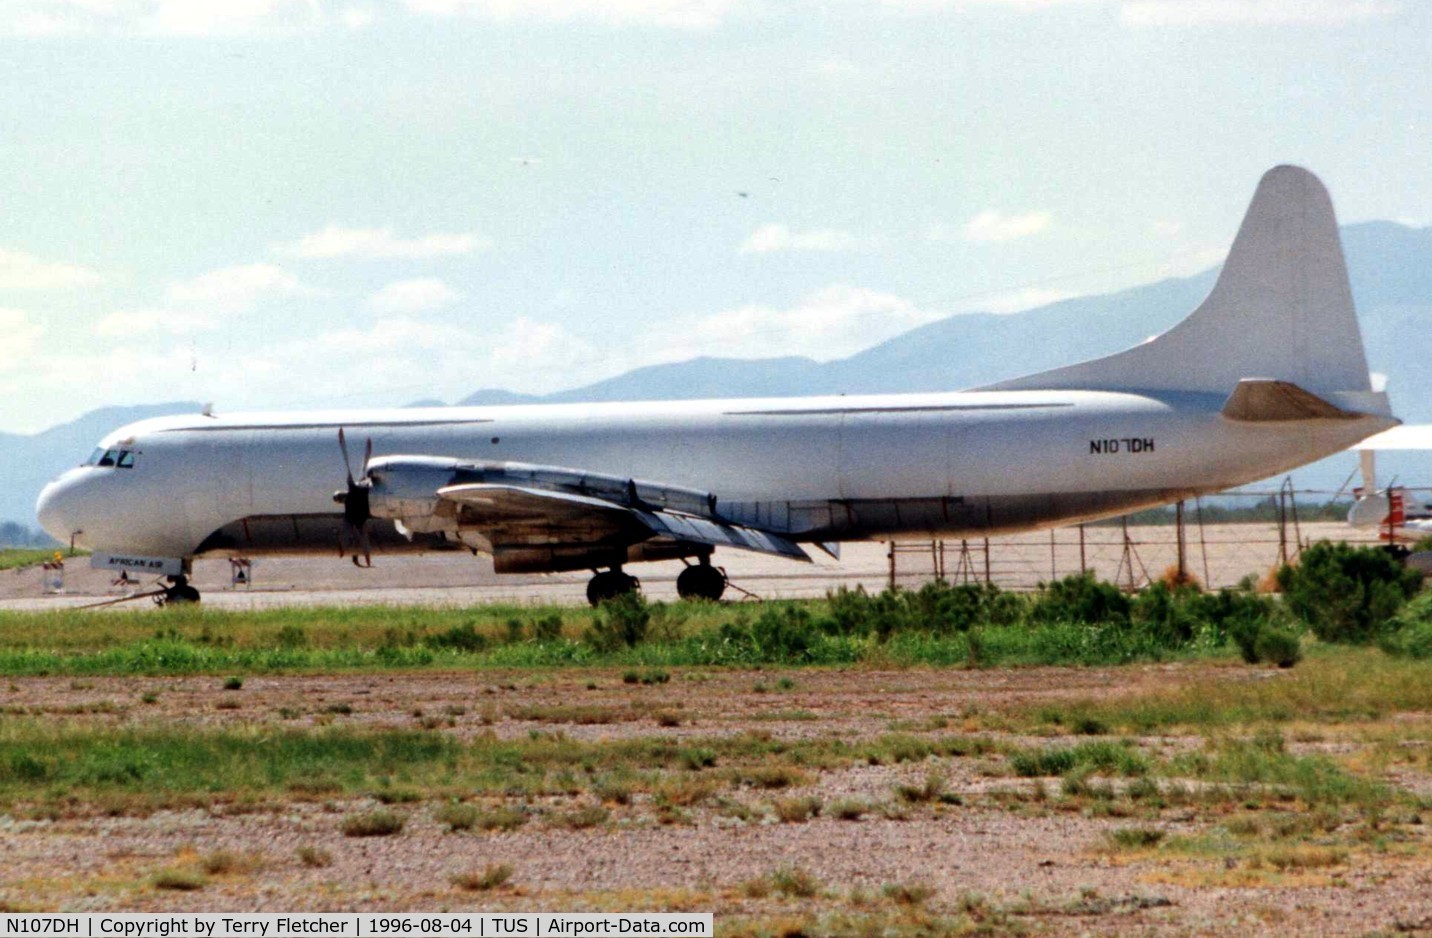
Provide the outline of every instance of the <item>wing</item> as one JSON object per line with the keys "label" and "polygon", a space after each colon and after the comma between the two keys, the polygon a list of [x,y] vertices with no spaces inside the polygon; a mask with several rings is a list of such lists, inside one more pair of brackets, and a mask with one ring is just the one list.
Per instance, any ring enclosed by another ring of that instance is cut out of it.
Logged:
{"label": "wing", "polygon": [[578,543],[608,544],[617,539],[636,543],[656,536],[685,543],[727,547],[765,553],[808,562],[810,558],[798,545],[780,535],[712,518],[616,502],[592,496],[499,483],[486,482],[449,485],[438,490],[439,497],[460,507],[464,518],[479,528],[494,545]]}
{"label": "wing", "polygon": [[492,553],[502,572],[591,568],[633,561],[689,557],[709,547],[730,547],[810,562],[802,548],[782,535],[721,518],[715,495],[698,490],[563,467],[510,462],[472,462],[424,456],[392,456],[373,460],[369,473],[371,514],[398,522],[404,531],[453,535],[466,545]]}

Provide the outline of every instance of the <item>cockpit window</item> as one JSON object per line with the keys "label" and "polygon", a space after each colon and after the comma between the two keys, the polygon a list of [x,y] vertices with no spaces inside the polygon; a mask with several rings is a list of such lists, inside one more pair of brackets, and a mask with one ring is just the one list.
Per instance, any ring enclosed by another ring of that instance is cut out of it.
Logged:
{"label": "cockpit window", "polygon": [[97,448],[91,455],[86,465],[106,467],[133,468],[136,452],[131,450]]}

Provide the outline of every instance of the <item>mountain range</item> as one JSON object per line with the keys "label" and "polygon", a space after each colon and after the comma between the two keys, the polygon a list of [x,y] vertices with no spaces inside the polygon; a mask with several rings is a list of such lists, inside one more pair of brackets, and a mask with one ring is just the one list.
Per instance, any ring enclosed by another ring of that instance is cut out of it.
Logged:
{"label": "mountain range", "polygon": [[[679,363],[643,367],[587,386],[535,397],[497,389],[480,389],[457,403],[470,405],[955,390],[1094,357],[1129,347],[1176,324],[1204,298],[1217,275],[1216,267],[1191,277],[1164,280],[1115,293],[1080,297],[1013,314],[962,313],[922,326],[847,358],[826,362],[797,357],[752,360],[703,357]],[[1432,230],[1379,221],[1343,226],[1343,243],[1371,370],[1387,375],[1395,412],[1408,423],[1432,422],[1432,371],[1427,350],[1432,314]],[[0,463],[6,482],[0,489],[0,519],[34,524],[33,503],[45,481],[82,459],[104,433],[124,423],[157,415],[197,411],[196,402],[174,402],[136,407],[108,407],[34,435],[0,434]],[[1337,489],[1357,463],[1351,455],[1341,455],[1298,471],[1295,478],[1300,488]],[[1379,458],[1380,478],[1397,477],[1409,484],[1432,475],[1424,454],[1385,454]]]}

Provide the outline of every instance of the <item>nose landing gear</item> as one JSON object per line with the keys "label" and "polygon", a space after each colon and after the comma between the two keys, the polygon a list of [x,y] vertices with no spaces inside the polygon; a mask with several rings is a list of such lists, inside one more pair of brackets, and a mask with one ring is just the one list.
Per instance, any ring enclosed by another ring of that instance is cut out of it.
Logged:
{"label": "nose landing gear", "polygon": [[169,585],[161,587],[161,592],[154,595],[154,600],[157,605],[164,605],[180,603],[200,602],[200,594],[198,590],[189,584],[187,576],[181,574],[168,577]]}

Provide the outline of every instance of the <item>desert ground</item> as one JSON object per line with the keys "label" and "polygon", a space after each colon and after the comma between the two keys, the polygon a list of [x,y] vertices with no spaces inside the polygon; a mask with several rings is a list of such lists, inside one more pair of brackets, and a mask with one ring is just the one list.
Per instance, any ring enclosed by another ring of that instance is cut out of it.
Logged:
{"label": "desert ground", "polygon": [[[1432,702],[1427,665],[1329,645],[1292,670],[1247,666],[1231,658],[1095,667],[988,669],[914,667],[367,669],[333,673],[18,675],[0,678],[0,910],[711,910],[721,935],[1198,934],[1382,934],[1432,931],[1432,851],[1425,819],[1432,808]],[[232,587],[226,561],[201,561],[196,578],[208,608],[238,611],[288,605],[466,605],[490,602],[582,604],[584,575],[496,579],[480,560],[455,555],[377,559],[372,571],[333,558],[259,559],[251,585]],[[883,587],[891,574],[887,545],[848,545],[842,559],[803,566],[738,554],[722,557],[735,583],[761,598],[819,596],[836,585]],[[1268,572],[1281,551],[1277,528],[1241,525],[1189,531],[1188,567],[1214,585]],[[1160,574],[1175,561],[1173,528],[1131,528],[1128,556],[1120,528],[1088,529],[1082,563],[1105,576]],[[988,554],[994,581],[1015,588],[1080,570],[1077,534],[1004,539]],[[59,594],[45,594],[37,570],[0,573],[4,608],[41,613],[123,594],[77,561]],[[898,582],[914,585],[935,570],[938,547],[897,553]],[[946,578],[983,573],[984,555],[945,545]],[[676,565],[640,569],[647,595],[673,600]],[[1303,538],[1344,537],[1343,525],[1303,525]],[[162,629],[164,612],[121,604]]]}
{"label": "desert ground", "polygon": [[[1247,727],[1130,729],[1118,714],[1142,701],[1298,693],[1290,681],[1331,681],[1337,662],[1317,661],[1303,674],[1220,664],[1138,665],[1110,669],[674,671],[660,681],[629,683],[612,670],[256,676],[227,691],[217,678],[13,678],[0,696],[10,720],[38,721],[64,736],[83,728],[114,734],[154,726],[263,740],[294,732],[414,732],[487,751],[509,745],[514,763],[470,786],[401,764],[356,796],[322,774],[259,790],[166,796],[122,786],[101,799],[48,793],[12,804],[1,822],[0,905],[6,908],[255,910],[654,909],[712,910],[723,934],[963,934],[968,933],[1359,934],[1432,929],[1432,855],[1419,807],[1432,793],[1424,712],[1336,721],[1284,720],[1270,746],[1293,765],[1326,758],[1386,787],[1373,803],[1300,793],[1299,783],[1230,785],[1137,772],[1076,784],[1019,770],[1021,754],[1094,746],[1121,747],[1151,764],[1218,757]],[[387,811],[402,825],[387,836],[353,836],[349,824]],[[1075,726],[1058,714],[1105,714]]]}

